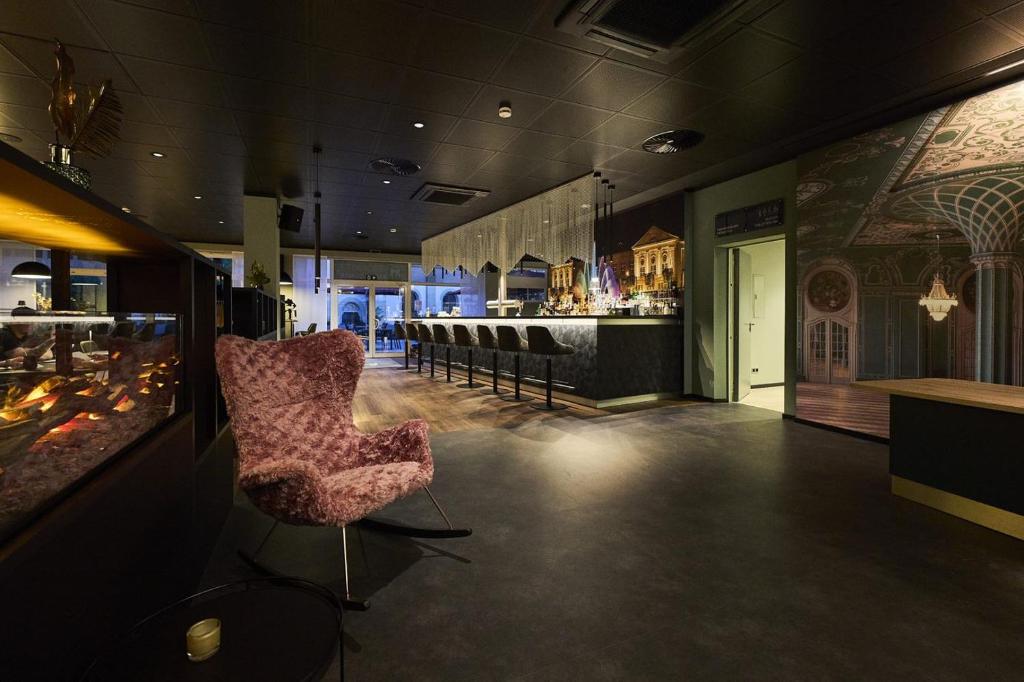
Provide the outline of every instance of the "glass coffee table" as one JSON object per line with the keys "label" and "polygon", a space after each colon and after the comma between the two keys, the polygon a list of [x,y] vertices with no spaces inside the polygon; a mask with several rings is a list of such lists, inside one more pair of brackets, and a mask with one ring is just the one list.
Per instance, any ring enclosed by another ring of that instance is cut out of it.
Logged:
{"label": "glass coffee table", "polygon": [[[105,650],[92,664],[82,679],[89,682],[110,681],[195,682],[250,680],[299,681],[320,682],[338,652],[341,680],[344,676],[344,654],[342,646],[342,608],[334,594],[323,586],[297,578],[267,577],[226,584],[200,592],[162,609],[139,623],[127,634]],[[208,618],[221,620],[221,642],[219,651],[208,660],[193,663],[186,655],[186,632],[192,624]]]}

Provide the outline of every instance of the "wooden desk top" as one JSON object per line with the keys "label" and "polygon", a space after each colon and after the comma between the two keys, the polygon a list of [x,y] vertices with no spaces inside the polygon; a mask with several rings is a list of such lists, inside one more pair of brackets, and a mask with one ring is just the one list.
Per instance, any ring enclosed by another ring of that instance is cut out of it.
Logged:
{"label": "wooden desk top", "polygon": [[986,409],[1024,414],[1024,388],[1020,387],[953,379],[935,378],[918,379],[862,381],[854,382],[850,385],[857,388],[906,397],[956,404]]}

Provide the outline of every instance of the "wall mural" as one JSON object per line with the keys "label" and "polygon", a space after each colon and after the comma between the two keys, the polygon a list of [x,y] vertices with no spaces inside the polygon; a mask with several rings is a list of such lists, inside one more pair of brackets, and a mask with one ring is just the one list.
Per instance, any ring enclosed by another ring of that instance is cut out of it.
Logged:
{"label": "wall mural", "polygon": [[1024,306],[1024,82],[1006,86],[924,115],[864,134],[800,157],[797,219],[799,319],[797,417],[888,437],[888,400],[847,386],[856,379],[950,377],[1018,385],[1024,383],[1022,322]]}

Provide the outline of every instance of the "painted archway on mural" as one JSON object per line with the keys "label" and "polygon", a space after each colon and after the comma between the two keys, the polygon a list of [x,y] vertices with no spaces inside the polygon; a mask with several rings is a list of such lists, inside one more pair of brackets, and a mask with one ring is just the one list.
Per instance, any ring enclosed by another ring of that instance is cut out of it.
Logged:
{"label": "painted archway on mural", "polygon": [[858,285],[855,271],[847,262],[838,259],[828,258],[817,262],[806,272],[801,287],[803,294],[803,367],[805,380],[813,383],[846,384],[856,379],[857,339],[857,313]]}

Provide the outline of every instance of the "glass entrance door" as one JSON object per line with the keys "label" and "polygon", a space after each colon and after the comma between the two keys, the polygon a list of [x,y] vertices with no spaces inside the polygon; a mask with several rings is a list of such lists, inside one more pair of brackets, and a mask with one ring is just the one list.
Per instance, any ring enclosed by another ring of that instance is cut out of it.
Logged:
{"label": "glass entrance door", "polygon": [[396,357],[404,354],[404,339],[396,339],[395,324],[407,320],[407,284],[391,282],[372,284],[334,281],[334,310],[338,321],[337,328],[352,331],[361,339],[367,357]]}

